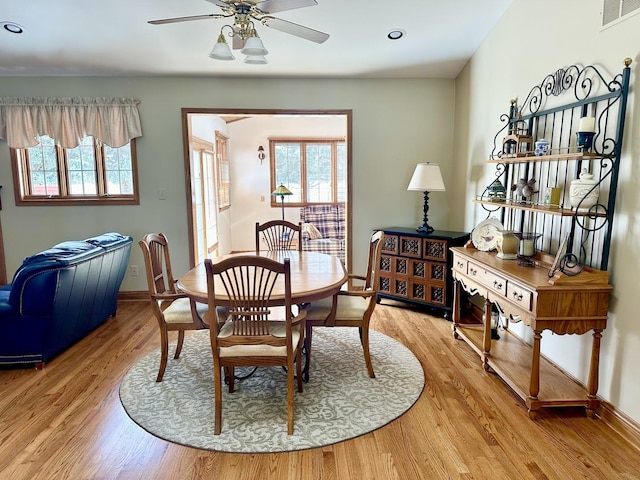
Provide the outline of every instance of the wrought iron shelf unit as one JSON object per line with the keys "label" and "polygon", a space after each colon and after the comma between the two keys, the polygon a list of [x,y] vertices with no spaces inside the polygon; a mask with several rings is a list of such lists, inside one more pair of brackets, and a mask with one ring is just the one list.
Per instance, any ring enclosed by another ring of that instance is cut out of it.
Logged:
{"label": "wrought iron shelf unit", "polygon": [[[578,275],[585,266],[607,271],[610,250],[627,101],[629,87],[631,58],[626,58],[622,72],[610,78],[602,73],[600,67],[571,65],[548,75],[530,91],[522,104],[512,99],[509,111],[500,117],[501,127],[494,137],[493,149],[487,163],[496,165],[495,178],[474,201],[487,211],[487,216],[498,216],[507,230],[542,233],[537,248],[542,252],[555,256],[566,236],[566,252],[559,261],[559,270],[568,275]],[[571,184],[586,170],[595,180],[578,205],[570,200]],[[584,117],[590,117],[595,130],[591,145],[586,147],[578,132]],[[560,189],[559,203],[551,205],[544,202],[543,192],[548,188]],[[531,182],[528,197],[517,197],[513,192],[518,182]],[[504,200],[497,201],[490,188],[497,180],[507,190]],[[549,140],[549,152],[539,156],[535,154],[534,143],[542,139]],[[585,200],[589,195],[598,197],[593,206],[588,206]]]}

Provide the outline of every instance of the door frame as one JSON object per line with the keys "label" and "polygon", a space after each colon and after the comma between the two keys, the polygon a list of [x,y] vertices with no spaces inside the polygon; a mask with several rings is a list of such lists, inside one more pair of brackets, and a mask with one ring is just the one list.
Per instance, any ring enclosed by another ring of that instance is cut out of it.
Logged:
{"label": "door frame", "polygon": [[313,116],[324,115],[345,117],[346,127],[345,137],[347,148],[347,178],[346,223],[345,227],[346,237],[346,269],[351,272],[352,244],[352,125],[352,109],[261,109],[239,108],[211,108],[181,108],[183,139],[183,149],[186,189],[186,202],[189,242],[189,262],[192,269],[195,265],[194,240],[193,235],[194,221],[192,215],[192,202],[191,173],[189,143],[189,115],[194,114],[219,116],[230,115],[244,115],[249,116],[270,115]]}

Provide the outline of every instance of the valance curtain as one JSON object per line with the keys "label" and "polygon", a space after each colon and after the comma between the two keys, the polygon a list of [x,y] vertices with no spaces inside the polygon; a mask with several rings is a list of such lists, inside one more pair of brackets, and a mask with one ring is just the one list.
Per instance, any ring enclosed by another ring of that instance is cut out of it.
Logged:
{"label": "valance curtain", "polygon": [[93,136],[114,149],[126,145],[131,139],[143,136],[137,107],[139,100],[120,98],[110,98],[66,97],[62,98],[42,97],[33,97],[13,98],[5,97],[0,99],[0,139],[4,139],[11,148],[28,148],[38,144],[37,136],[45,134],[54,139],[57,144],[65,148],[75,148],[85,136]]}

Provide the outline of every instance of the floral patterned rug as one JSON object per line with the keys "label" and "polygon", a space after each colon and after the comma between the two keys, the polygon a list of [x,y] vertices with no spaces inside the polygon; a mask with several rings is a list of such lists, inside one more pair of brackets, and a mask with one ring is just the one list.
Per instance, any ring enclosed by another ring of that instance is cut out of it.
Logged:
{"label": "floral patterned rug", "polygon": [[148,432],[167,441],[202,449],[239,453],[279,452],[314,448],[350,439],[380,428],[406,412],[418,399],[424,387],[424,374],[421,364],[409,349],[392,338],[372,330],[370,334],[370,348],[376,379],[368,378],[357,328],[314,328],[313,347],[309,382],[303,385],[304,392],[295,394],[294,435],[287,435],[286,374],[281,367],[261,367],[251,376],[236,383],[236,390],[232,395],[224,388],[222,414],[222,433],[216,437],[213,433],[214,412],[212,358],[207,330],[197,331],[186,337],[180,360],[172,359],[174,345],[170,345],[169,362],[162,383],[155,383],[159,362],[159,350],[145,357],[126,374],[120,386],[120,399],[125,410],[132,420]]}

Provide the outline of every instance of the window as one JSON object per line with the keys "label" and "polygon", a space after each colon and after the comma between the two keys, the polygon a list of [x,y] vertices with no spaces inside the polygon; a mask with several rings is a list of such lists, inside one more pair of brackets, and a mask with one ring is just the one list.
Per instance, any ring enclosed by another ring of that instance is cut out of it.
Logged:
{"label": "window", "polygon": [[17,205],[67,205],[92,203],[107,204],[139,204],[137,182],[135,140],[119,148],[112,148],[90,136],[83,139],[76,148],[64,148],[56,145],[54,139],[47,136],[40,136],[38,145],[33,147],[10,149],[15,182]]}
{"label": "window", "polygon": [[[346,203],[347,190],[346,181],[346,144],[344,139],[308,140],[270,139],[271,185],[271,192],[280,184],[285,185],[293,194],[287,198],[287,205],[298,206],[321,203]],[[272,196],[271,204],[278,207],[277,198]]]}
{"label": "window", "polygon": [[230,199],[230,184],[229,161],[227,153],[227,146],[228,138],[218,131],[215,132],[216,150],[217,178],[218,198],[218,210],[222,211],[229,208],[231,204]]}

